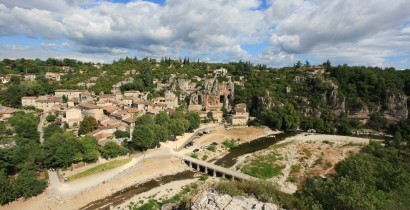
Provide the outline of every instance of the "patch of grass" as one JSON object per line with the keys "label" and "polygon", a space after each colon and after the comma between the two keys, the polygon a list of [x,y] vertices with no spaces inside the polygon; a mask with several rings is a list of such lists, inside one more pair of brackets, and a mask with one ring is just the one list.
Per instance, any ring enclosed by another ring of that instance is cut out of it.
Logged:
{"label": "patch of grass", "polygon": [[279,143],[281,144],[276,144],[272,145],[272,148],[276,148],[274,149],[281,148],[286,147],[286,146],[291,144],[294,142],[290,141],[289,142]]}
{"label": "patch of grass", "polygon": [[311,157],[312,154],[310,150],[306,148],[302,150],[304,151],[303,152],[307,158]]}
{"label": "patch of grass", "polygon": [[160,209],[160,207],[158,203],[157,202],[157,201],[150,199],[147,203],[139,207],[135,208],[132,209],[137,210],[155,210]]}
{"label": "patch of grass", "polygon": [[72,181],[73,180],[88,176],[107,170],[108,170],[124,165],[131,161],[131,158],[126,158],[128,159],[116,160],[106,163],[102,164],[82,172],[69,177],[68,180]]}
{"label": "patch of grass", "polygon": [[216,146],[212,145],[207,148],[209,151],[215,152],[216,150]]}
{"label": "patch of grass", "polygon": [[202,158],[202,160],[207,160],[208,159],[208,155],[206,154],[204,154]]}
{"label": "patch of grass", "polygon": [[227,139],[222,143],[225,148],[229,149],[234,148],[239,146],[239,145],[238,141],[232,138],[233,139],[228,140],[230,139]]}
{"label": "patch of grass", "polygon": [[323,163],[323,156],[321,156],[315,161],[314,166],[317,165],[322,165]]}
{"label": "patch of grass", "polygon": [[257,156],[257,157],[253,159],[241,169],[242,172],[251,176],[263,179],[267,179],[280,175],[283,168],[285,168],[286,167],[274,164],[277,159],[278,161],[278,155],[274,153],[269,153],[271,154],[261,156]]}
{"label": "patch of grass", "polygon": [[194,158],[198,159],[198,155],[194,153],[195,154],[191,154],[191,157]]}
{"label": "patch of grass", "polygon": [[326,162],[325,165],[326,169],[330,168],[334,165],[330,162]]}
{"label": "patch of grass", "polygon": [[201,176],[199,180],[201,181],[205,181],[210,177],[208,176]]}
{"label": "patch of grass", "polygon": [[347,147],[350,146],[354,147],[359,146],[363,146],[363,144],[359,143],[350,142],[348,143],[343,145],[343,147]]}
{"label": "patch of grass", "polygon": [[292,165],[291,168],[291,172],[289,173],[295,173],[300,171],[302,167],[300,166],[302,165],[297,164],[296,165]]}
{"label": "patch of grass", "polygon": [[326,140],[322,141],[322,142],[331,146],[334,145],[334,142],[331,142],[327,140]]}

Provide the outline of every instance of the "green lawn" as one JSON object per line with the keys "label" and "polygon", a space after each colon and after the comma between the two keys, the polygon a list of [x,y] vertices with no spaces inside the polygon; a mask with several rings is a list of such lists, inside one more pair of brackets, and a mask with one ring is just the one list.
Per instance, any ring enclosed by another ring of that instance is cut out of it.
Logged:
{"label": "green lawn", "polygon": [[115,168],[123,165],[126,164],[131,161],[131,158],[127,158],[127,159],[120,160],[116,160],[106,163],[94,167],[82,172],[69,177],[68,180],[70,181],[84,177],[101,172],[107,170]]}

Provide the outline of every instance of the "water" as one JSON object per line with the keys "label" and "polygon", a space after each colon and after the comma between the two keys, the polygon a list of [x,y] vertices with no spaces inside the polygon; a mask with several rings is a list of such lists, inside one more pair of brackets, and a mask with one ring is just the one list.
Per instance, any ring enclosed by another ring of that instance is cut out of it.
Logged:
{"label": "water", "polygon": [[235,148],[230,149],[229,153],[220,159],[213,164],[218,165],[227,168],[229,168],[233,166],[237,161],[238,157],[246,154],[253,153],[257,151],[265,149],[274,144],[291,136],[293,136],[297,134],[293,132],[284,132],[286,133],[277,134],[273,137],[264,137],[242,144]]}
{"label": "water", "polygon": [[177,174],[172,175],[168,175],[161,177],[158,179],[153,179],[149,181],[144,183],[131,186],[124,189],[102,199],[94,201],[79,209],[81,210],[110,209],[110,206],[115,206],[123,203],[135,196],[144,192],[146,192],[152,189],[171,182],[176,181],[190,179],[194,178],[195,172],[189,171],[185,171]]}

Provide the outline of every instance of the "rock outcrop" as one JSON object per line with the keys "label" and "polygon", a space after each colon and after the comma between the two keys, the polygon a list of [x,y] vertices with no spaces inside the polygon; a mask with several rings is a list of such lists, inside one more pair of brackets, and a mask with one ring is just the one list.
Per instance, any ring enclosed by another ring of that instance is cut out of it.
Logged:
{"label": "rock outcrop", "polygon": [[383,98],[382,103],[382,114],[391,122],[396,122],[408,118],[407,97],[405,94],[398,93],[394,93],[390,91],[386,91]]}
{"label": "rock outcrop", "polygon": [[345,112],[345,97],[340,95],[338,92],[338,86],[336,85],[332,82],[330,82],[331,89],[326,91],[322,96],[322,103],[330,107],[335,115],[338,116],[344,112]]}
{"label": "rock outcrop", "polygon": [[220,81],[216,78],[209,78],[205,80],[204,84],[203,89],[191,95],[190,104],[190,110],[195,109],[192,107],[198,107],[202,109],[209,110],[220,110],[223,105],[226,109],[230,110],[229,101],[233,99],[234,95],[234,84],[230,81]]}
{"label": "rock outcrop", "polygon": [[218,210],[246,210],[250,209],[261,210],[275,210],[279,209],[277,206],[271,203],[264,203],[259,201],[254,198],[240,196],[232,197],[228,195],[223,195],[216,192],[203,192],[193,201],[193,205],[191,207],[192,210],[209,210],[213,209]]}
{"label": "rock outcrop", "polygon": [[258,97],[257,100],[256,112],[258,117],[260,117],[262,111],[266,109],[266,110],[270,110],[276,105],[273,103],[273,99],[270,95],[269,91],[266,91],[266,95],[263,97]]}

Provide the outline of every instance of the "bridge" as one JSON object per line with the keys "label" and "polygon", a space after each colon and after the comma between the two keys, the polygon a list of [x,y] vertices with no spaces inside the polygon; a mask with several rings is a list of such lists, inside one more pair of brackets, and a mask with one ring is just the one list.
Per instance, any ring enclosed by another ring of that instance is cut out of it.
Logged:
{"label": "bridge", "polygon": [[250,176],[230,169],[215,165],[211,163],[197,159],[188,156],[175,153],[174,156],[178,158],[183,160],[186,164],[198,171],[211,175],[214,177],[218,176],[219,177],[227,178],[228,179],[242,181],[253,180],[257,180],[257,178],[253,177]]}

